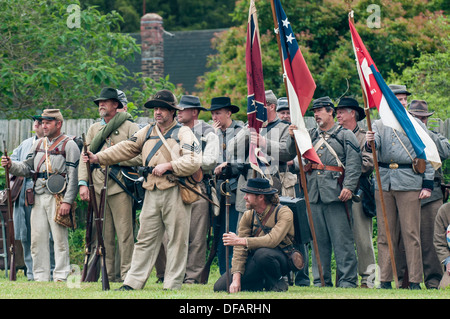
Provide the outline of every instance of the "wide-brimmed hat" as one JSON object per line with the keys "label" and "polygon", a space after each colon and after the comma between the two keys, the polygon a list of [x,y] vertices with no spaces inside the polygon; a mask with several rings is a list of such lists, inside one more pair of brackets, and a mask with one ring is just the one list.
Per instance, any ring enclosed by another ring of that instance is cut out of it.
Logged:
{"label": "wide-brimmed hat", "polygon": [[407,91],[406,86],[407,85],[398,85],[392,84],[388,86],[394,94],[402,94],[411,95],[411,93]]}
{"label": "wide-brimmed hat", "polygon": [[198,97],[190,95],[183,95],[181,98],[179,103],[178,106],[183,109],[199,109],[204,111],[208,110],[207,109],[201,106],[200,100]]}
{"label": "wide-brimmed hat", "polygon": [[122,104],[124,106],[128,104],[128,101],[126,95],[123,91],[119,90],[117,90],[118,94],[118,98]]}
{"label": "wide-brimmed hat", "polygon": [[242,192],[247,193],[258,194],[262,194],[266,195],[278,193],[278,189],[271,187],[271,186],[268,180],[263,178],[254,178],[248,180],[247,185],[242,188],[241,189]]}
{"label": "wide-brimmed hat", "polygon": [[321,97],[313,101],[312,109],[318,109],[316,108],[326,107],[328,106],[334,108],[334,105],[330,97],[326,96],[325,97]]}
{"label": "wide-brimmed hat", "polygon": [[418,116],[423,116],[428,117],[434,114],[434,112],[428,112],[428,106],[426,101],[422,100],[413,100],[410,104],[408,111],[412,114]]}
{"label": "wide-brimmed hat", "polygon": [[207,110],[210,111],[217,110],[223,108],[229,108],[232,113],[236,113],[239,111],[239,107],[235,105],[232,105],[229,97],[213,97],[211,101],[211,107]]}
{"label": "wide-brimmed hat", "polygon": [[277,107],[276,111],[279,112],[283,110],[287,110],[289,109],[289,105],[288,102],[287,97],[282,97],[277,100]]}
{"label": "wide-brimmed hat", "polygon": [[105,100],[109,100],[109,99],[117,101],[119,104],[118,108],[123,108],[123,105],[120,99],[119,98],[119,94],[117,89],[111,88],[103,88],[101,91],[100,95],[98,98],[94,99],[94,103],[99,106],[99,102]]}
{"label": "wide-brimmed hat", "polygon": [[168,109],[181,110],[183,109],[178,106],[178,102],[176,96],[170,91],[166,89],[165,89],[158,91],[151,100],[148,101],[143,105],[147,108],[151,109],[157,107],[167,108]]}
{"label": "wide-brimmed hat", "polygon": [[355,110],[357,113],[358,111],[359,119],[360,120],[361,120],[365,118],[366,116],[363,108],[359,106],[358,102],[353,98],[349,97],[345,97],[341,98],[337,106],[336,105],[336,109],[341,108],[349,108]]}
{"label": "wide-brimmed hat", "polygon": [[45,109],[41,115],[40,118],[40,120],[52,120],[63,121],[63,117],[59,109]]}

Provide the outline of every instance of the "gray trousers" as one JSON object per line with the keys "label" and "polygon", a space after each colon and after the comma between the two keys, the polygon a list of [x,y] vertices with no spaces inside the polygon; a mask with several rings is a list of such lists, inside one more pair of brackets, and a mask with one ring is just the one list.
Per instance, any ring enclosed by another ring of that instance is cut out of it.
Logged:
{"label": "gray trousers", "polygon": [[[332,286],[331,265],[331,261],[333,249],[336,262],[338,279],[336,287],[353,288],[357,286],[357,263],[354,240],[351,224],[351,202],[347,202],[349,217],[347,214],[344,203],[340,202],[334,202],[325,204],[319,200],[316,204],[310,204],[318,246],[319,255],[323,271],[324,280],[326,286]],[[313,249],[312,264],[312,269],[314,281],[314,285],[318,286],[321,284],[315,255]]]}
{"label": "gray trousers", "polygon": [[367,284],[368,277],[375,272],[375,267],[376,263],[372,237],[373,237],[373,225],[372,218],[367,216],[363,211],[362,202],[352,202],[353,232],[357,251],[358,265],[358,272],[361,277],[361,284]]}

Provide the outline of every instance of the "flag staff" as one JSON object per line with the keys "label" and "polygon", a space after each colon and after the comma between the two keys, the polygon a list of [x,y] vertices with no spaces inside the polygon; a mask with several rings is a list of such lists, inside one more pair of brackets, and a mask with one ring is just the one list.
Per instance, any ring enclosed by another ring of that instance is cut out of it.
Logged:
{"label": "flag staff", "polygon": [[[394,256],[393,247],[390,231],[388,223],[383,193],[380,174],[379,173],[379,169],[376,150],[374,141],[370,141],[369,144],[371,148],[374,164],[374,168],[378,186],[383,218],[384,222],[390,256],[392,269],[396,288],[399,288],[396,265]],[[364,110],[366,115],[367,125],[368,131],[372,131],[372,128],[370,114],[366,93],[364,89],[363,85],[360,80],[362,93],[364,104]],[[350,10],[349,17],[350,21],[354,24],[353,11],[354,10]],[[357,69],[358,71],[358,64]]]}
{"label": "flag staff", "polygon": [[[297,144],[294,136],[293,138],[295,143],[297,156],[299,165],[300,174],[301,186],[303,190],[304,194],[310,228],[313,241],[313,246],[318,269],[322,287],[324,287],[325,283],[323,275],[323,271],[321,263],[320,258],[317,241],[311,210],[307,188],[306,178],[302,161],[302,157]],[[275,29],[279,28],[278,27],[278,22],[277,17],[275,11],[274,2],[275,1],[271,0],[271,6],[274,23]],[[283,60],[282,56],[280,40],[279,36],[279,32],[275,32],[277,40],[282,69],[284,69],[283,64]],[[285,77],[284,79],[285,89],[287,98],[289,104],[289,94]]]}

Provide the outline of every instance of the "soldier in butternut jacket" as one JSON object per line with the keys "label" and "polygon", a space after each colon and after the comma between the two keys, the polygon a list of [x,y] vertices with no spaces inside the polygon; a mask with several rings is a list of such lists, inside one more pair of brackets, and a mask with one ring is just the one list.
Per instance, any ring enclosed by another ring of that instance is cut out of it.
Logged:
{"label": "soldier in butternut jacket", "polygon": [[[233,293],[243,290],[256,291],[265,289],[269,291],[288,291],[288,283],[281,277],[288,274],[290,270],[287,257],[281,248],[285,248],[293,244],[294,233],[293,214],[289,207],[280,205],[276,189],[271,187],[267,179],[259,178],[249,179],[246,187],[241,189],[245,194],[246,205],[248,209],[243,215],[239,223],[238,235],[230,232],[223,235],[224,245],[234,246],[231,274],[233,279],[228,290]],[[227,277],[224,273],[214,285],[214,291],[227,291]]]}
{"label": "soldier in butternut jacket", "polygon": [[[129,139],[96,154],[89,153],[90,162],[102,165],[110,165],[130,159],[142,153],[142,162],[146,169],[144,177],[145,198],[140,216],[140,227],[133,253],[131,267],[126,276],[121,290],[142,289],[150,275],[160,249],[164,232],[168,234],[167,261],[164,279],[164,289],[180,289],[185,273],[188,248],[189,227],[191,210],[191,205],[183,202],[180,195],[179,186],[170,177],[183,177],[190,176],[199,169],[202,161],[202,152],[198,141],[189,127],[179,125],[175,120],[176,111],[179,109],[176,97],[169,90],[160,90],[151,100],[146,103],[145,107],[154,109],[154,115],[155,123],[151,123],[140,130]],[[83,160],[88,160],[84,155]]]}

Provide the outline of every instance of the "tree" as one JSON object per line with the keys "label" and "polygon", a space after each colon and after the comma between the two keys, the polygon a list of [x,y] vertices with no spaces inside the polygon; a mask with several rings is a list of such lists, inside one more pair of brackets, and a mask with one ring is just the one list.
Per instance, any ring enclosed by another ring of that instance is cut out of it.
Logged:
{"label": "tree", "polygon": [[[126,68],[117,62],[132,58],[140,49],[133,38],[125,34],[110,32],[123,20],[115,10],[102,16],[95,8],[89,7],[81,10],[79,2],[72,0],[51,1],[39,0],[8,0],[0,2],[2,17],[0,28],[0,117],[13,118],[22,118],[39,110],[50,107],[61,108],[63,115],[70,117],[90,117],[96,115],[96,106],[92,102],[93,97],[99,94],[101,88],[107,86],[120,88],[121,84],[127,80],[133,79],[138,85],[147,90],[145,94],[147,100],[153,87],[145,87],[145,80],[138,74],[130,74]],[[145,98],[141,96],[137,103],[142,103]]]}
{"label": "tree", "polygon": [[[350,1],[351,7],[346,1],[326,0],[311,2],[295,0],[281,2],[296,35],[296,38],[317,86],[314,98],[327,95],[336,100],[343,94],[353,95],[362,103],[361,90],[355,64],[348,23],[348,13],[352,8],[355,13],[355,20],[358,31],[382,75],[386,78],[390,74],[401,74],[404,69],[412,66],[421,54],[443,52],[442,35],[448,36],[448,18],[442,10],[447,10],[441,2],[420,0],[414,1],[399,0],[381,1],[366,0]],[[208,60],[212,71],[204,75],[198,85],[204,100],[210,100],[213,96],[229,95],[240,108],[239,119],[246,120],[246,92],[245,59],[244,53],[249,0],[241,0],[236,3],[233,20],[238,24],[219,36],[213,44],[219,53]],[[275,36],[270,1],[256,1],[261,37],[261,48],[263,56],[264,87],[272,90],[279,96],[285,95],[277,44]],[[367,20],[373,12],[367,11],[370,5],[378,5],[381,13],[381,28],[368,28]],[[440,90],[441,95],[447,94],[445,90]],[[347,92],[347,79],[350,88]]]}

